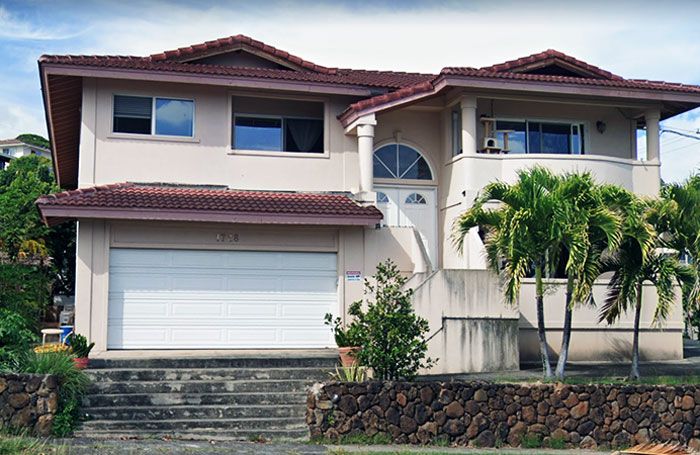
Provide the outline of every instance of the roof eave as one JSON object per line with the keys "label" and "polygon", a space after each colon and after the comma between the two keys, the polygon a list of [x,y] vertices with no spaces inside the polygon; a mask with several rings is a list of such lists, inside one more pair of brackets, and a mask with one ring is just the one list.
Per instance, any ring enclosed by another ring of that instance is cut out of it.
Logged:
{"label": "roof eave", "polygon": [[176,221],[251,224],[308,225],[343,226],[374,226],[381,220],[381,216],[372,216],[313,214],[300,214],[256,212],[205,211],[197,210],[159,209],[97,207],[83,206],[79,207],[71,206],[55,206],[43,204],[38,201],[37,206],[40,211],[42,218],[47,225],[54,225],[72,219],[140,220],[145,221]]}
{"label": "roof eave", "polygon": [[181,83],[193,83],[207,85],[288,91],[346,95],[363,97],[372,96],[372,91],[366,87],[358,85],[302,81],[294,81],[270,78],[243,77],[239,76],[206,74],[120,68],[105,68],[96,66],[53,63],[40,63],[40,68],[44,69],[45,74],[86,77],[136,80]]}
{"label": "roof eave", "polygon": [[623,87],[607,87],[569,83],[538,81],[517,80],[497,78],[451,75],[444,75],[447,85],[456,87],[534,92],[591,96],[599,97],[660,102],[666,101],[671,102],[700,103],[700,93],[695,94],[670,90],[647,89]]}
{"label": "roof eave", "polygon": [[39,59],[38,64],[40,75],[40,87],[42,95],[42,99],[44,110],[48,138],[51,149],[50,149],[52,157],[52,165],[57,185],[61,188],[61,184],[56,148],[53,138],[54,137],[48,96],[48,84],[46,78],[47,76],[45,71],[43,62]]}

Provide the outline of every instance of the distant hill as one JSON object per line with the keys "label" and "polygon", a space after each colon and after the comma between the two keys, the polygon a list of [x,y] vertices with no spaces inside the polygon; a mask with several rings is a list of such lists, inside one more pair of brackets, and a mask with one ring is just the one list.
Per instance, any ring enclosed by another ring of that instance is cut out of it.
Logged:
{"label": "distant hill", "polygon": [[50,148],[50,144],[48,140],[41,136],[34,134],[24,133],[26,134],[21,134],[15,138],[25,143],[45,148]]}

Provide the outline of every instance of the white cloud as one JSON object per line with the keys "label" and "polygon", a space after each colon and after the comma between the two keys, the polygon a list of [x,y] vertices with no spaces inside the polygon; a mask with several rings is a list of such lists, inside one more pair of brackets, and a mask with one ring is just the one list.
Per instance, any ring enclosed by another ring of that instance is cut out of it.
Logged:
{"label": "white cloud", "polygon": [[30,110],[21,105],[7,103],[0,100],[0,139],[13,138],[22,133],[32,133],[39,134],[46,137],[46,128],[42,112],[38,111]]}
{"label": "white cloud", "polygon": [[66,26],[55,24],[49,27],[39,26],[30,21],[24,20],[10,13],[4,6],[0,5],[0,39],[9,40],[53,40],[70,38],[79,35],[80,32],[70,31]]}

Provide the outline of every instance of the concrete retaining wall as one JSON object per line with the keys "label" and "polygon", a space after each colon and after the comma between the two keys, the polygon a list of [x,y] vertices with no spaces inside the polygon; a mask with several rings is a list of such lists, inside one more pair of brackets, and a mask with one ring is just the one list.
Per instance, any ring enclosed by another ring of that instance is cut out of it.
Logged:
{"label": "concrete retaining wall", "polygon": [[422,374],[444,374],[517,370],[519,365],[518,344],[518,309],[504,304],[496,276],[487,271],[463,270],[439,270],[433,273],[414,276],[407,285],[414,288],[414,307],[417,314],[427,319],[430,327],[430,336],[428,356],[438,360],[435,366]]}
{"label": "concrete retaining wall", "polygon": [[626,447],[651,441],[675,441],[700,449],[700,386],[666,387],[659,386],[605,385],[572,386],[556,384],[538,385],[494,384],[458,382],[417,382],[411,383],[370,382],[317,384],[308,395],[307,423],[312,437],[338,440],[344,436],[385,434],[396,443],[426,444],[442,440],[464,446],[489,447],[503,445],[520,446],[524,440],[541,442],[542,446],[560,446],[588,448]]}
{"label": "concrete retaining wall", "polygon": [[54,417],[58,409],[58,384],[56,376],[44,375],[16,374],[1,374],[0,379],[0,428],[10,428],[16,430],[25,430],[38,436],[49,436],[51,433]]}

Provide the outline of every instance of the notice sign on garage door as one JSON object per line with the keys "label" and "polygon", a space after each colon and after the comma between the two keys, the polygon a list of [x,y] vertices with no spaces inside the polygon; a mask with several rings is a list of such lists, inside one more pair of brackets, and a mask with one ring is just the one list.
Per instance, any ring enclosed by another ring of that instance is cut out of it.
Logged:
{"label": "notice sign on garage door", "polygon": [[357,282],[361,281],[361,272],[359,271],[346,271],[346,281],[351,282]]}

